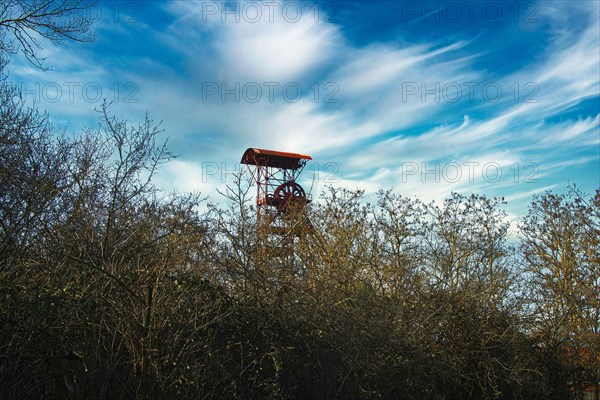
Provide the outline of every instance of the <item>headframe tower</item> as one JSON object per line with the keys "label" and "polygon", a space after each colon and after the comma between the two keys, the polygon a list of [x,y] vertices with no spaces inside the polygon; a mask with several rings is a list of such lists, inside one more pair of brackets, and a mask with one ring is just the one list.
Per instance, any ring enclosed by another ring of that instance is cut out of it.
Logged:
{"label": "headframe tower", "polygon": [[309,155],[254,148],[248,148],[242,156],[241,163],[247,165],[257,186],[256,198],[257,220],[257,230],[259,237],[269,250],[270,253],[280,256],[293,257],[296,240],[302,235],[307,222],[303,215],[302,210],[311,200],[297,180],[307,162],[313,158]]}

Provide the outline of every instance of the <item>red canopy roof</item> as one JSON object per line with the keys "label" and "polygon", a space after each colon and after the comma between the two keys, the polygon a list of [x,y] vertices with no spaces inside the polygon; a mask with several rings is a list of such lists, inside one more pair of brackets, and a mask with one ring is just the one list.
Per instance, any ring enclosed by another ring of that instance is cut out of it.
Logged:
{"label": "red canopy roof", "polygon": [[253,148],[248,148],[242,157],[241,163],[251,165],[288,169],[292,169],[293,170],[301,168],[306,162],[301,160],[312,160],[312,156],[301,154]]}

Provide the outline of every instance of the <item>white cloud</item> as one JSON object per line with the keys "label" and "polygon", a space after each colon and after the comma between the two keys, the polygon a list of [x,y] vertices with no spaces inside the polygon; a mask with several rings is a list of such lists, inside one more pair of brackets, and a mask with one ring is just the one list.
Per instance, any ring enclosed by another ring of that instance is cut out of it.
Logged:
{"label": "white cloud", "polygon": [[339,40],[336,29],[330,25],[318,24],[305,18],[296,23],[283,22],[273,23],[263,20],[258,23],[248,23],[226,24],[219,48],[224,64],[228,69],[224,79],[239,79],[248,81],[267,82],[293,82],[302,78],[305,73],[318,66],[331,57],[335,51],[335,42]]}
{"label": "white cloud", "polygon": [[[282,17],[283,2],[274,7],[274,21],[270,21],[263,7],[263,18],[253,23],[242,17],[239,23],[230,15],[224,24],[219,10],[213,15],[206,6],[225,7],[223,2],[169,2],[163,7],[175,20],[159,33],[144,25],[135,29],[150,32],[155,42],[163,43],[173,62],[143,58],[128,61],[139,65],[131,71],[115,62],[103,64],[67,47],[51,49],[56,71],[44,74],[21,65],[13,71],[24,80],[70,82],[75,74],[82,83],[99,82],[110,95],[110,84],[134,82],[139,86],[138,103],[119,104],[115,112],[135,121],[148,109],[155,120],[164,120],[164,128],[183,157],[166,167],[163,183],[184,191],[213,192],[218,182],[202,182],[202,162],[237,162],[246,147],[264,147],[312,154],[318,162],[339,161],[338,187],[363,188],[372,194],[381,187],[393,186],[405,194],[421,194],[424,200],[444,198],[451,190],[521,193],[522,189],[504,181],[492,184],[483,180],[438,181],[402,181],[403,163],[463,162],[496,163],[506,170],[516,162],[535,161],[546,166],[540,178],[569,168],[564,159],[572,151],[598,146],[600,114],[577,119],[566,117],[559,123],[549,121],[586,99],[597,97],[600,91],[599,29],[598,6],[594,1],[579,5],[577,25],[568,19],[564,7],[555,2],[540,4],[540,19],[549,25],[549,43],[537,61],[523,60],[525,66],[503,77],[475,67],[481,54],[473,50],[479,37],[470,41],[454,37],[414,44],[375,41],[359,47],[347,42],[339,25],[314,20],[310,14],[294,23]],[[497,82],[505,91],[499,102],[458,103],[421,96],[423,87],[485,80]],[[237,102],[218,93],[207,100],[202,96],[206,83],[227,84],[230,89],[234,83],[257,82],[264,90],[260,101],[253,103],[242,98]],[[298,82],[304,91],[300,101],[269,101],[263,82]],[[47,105],[57,119],[93,113],[94,104],[60,102]],[[316,80],[321,91],[329,81],[337,85],[336,103],[325,103],[323,94],[315,100],[312,85]],[[534,83],[534,102],[526,102],[525,84]],[[521,95],[516,102],[509,87],[517,82]],[[418,94],[406,93],[410,85],[417,85]],[[550,187],[545,180],[538,187]],[[591,164],[595,159],[582,156]],[[535,192],[537,187],[522,193]]]}
{"label": "white cloud", "polygon": [[202,167],[194,163],[178,160],[173,160],[161,169],[157,176],[157,181],[165,186],[172,187],[177,191],[186,192],[199,192],[204,193],[208,187],[206,183],[207,177],[204,173]]}
{"label": "white cloud", "polygon": [[[334,58],[343,39],[335,25],[317,22],[307,14],[298,19],[286,8],[284,2],[253,3],[250,11],[246,10],[247,4],[237,2],[232,4],[212,2],[191,3],[185,2],[176,2],[168,5],[166,9],[177,17],[165,39],[176,46],[183,52],[191,51],[190,58],[197,54],[201,59],[191,60],[193,66],[206,61],[212,66],[218,68],[215,78],[232,82],[293,82],[302,78],[311,71]],[[181,39],[192,46],[181,46]],[[210,38],[211,43],[206,43],[206,38]],[[232,14],[224,11],[237,11]],[[293,3],[298,6],[302,3]]]}

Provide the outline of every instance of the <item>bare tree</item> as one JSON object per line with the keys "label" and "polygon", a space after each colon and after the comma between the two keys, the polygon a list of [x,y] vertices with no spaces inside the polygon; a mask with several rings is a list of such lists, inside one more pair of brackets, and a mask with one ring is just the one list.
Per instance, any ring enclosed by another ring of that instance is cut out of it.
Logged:
{"label": "bare tree", "polygon": [[587,386],[596,388],[599,377],[598,362],[600,355],[600,189],[593,197],[588,198],[573,185],[566,194],[549,193],[534,198],[527,216],[521,226],[523,238],[522,251],[525,263],[525,270],[531,277],[532,305],[536,316],[533,331],[540,339],[546,349],[557,353],[559,362],[565,364],[569,372],[561,380],[571,385],[571,390],[578,392]]}
{"label": "bare tree", "polygon": [[508,223],[505,212],[499,208],[499,202],[495,199],[474,195],[467,197],[453,192],[451,197],[447,198],[441,207],[432,202],[427,207],[428,219],[424,224],[422,232],[423,253],[427,263],[427,270],[433,286],[453,291],[460,290],[494,303],[500,305],[514,283],[514,275],[511,271],[511,250],[507,243]]}
{"label": "bare tree", "polygon": [[44,68],[45,57],[39,54],[42,48],[42,39],[48,40],[54,44],[59,44],[65,40],[71,41],[82,42],[93,40],[93,35],[91,31],[91,27],[95,17],[95,1],[81,0],[10,0],[0,3],[0,56],[5,53],[14,54],[20,50],[31,63],[37,67]]}
{"label": "bare tree", "polygon": [[61,159],[65,159],[69,151],[69,147],[64,140],[53,141],[51,136],[55,133],[47,115],[25,106],[16,88],[8,84],[4,78],[0,78],[0,255],[6,256],[7,252],[18,249],[22,252],[26,250],[42,232],[45,226],[55,213],[59,212],[56,197],[60,189],[65,183],[65,165],[61,163]]}
{"label": "bare tree", "polygon": [[380,279],[382,291],[388,291],[393,295],[406,298],[412,294],[419,282],[423,266],[419,246],[420,228],[425,212],[423,205],[419,200],[403,197],[390,191],[379,191],[377,206],[374,216],[374,243],[381,255],[380,263],[372,268],[373,274]]}

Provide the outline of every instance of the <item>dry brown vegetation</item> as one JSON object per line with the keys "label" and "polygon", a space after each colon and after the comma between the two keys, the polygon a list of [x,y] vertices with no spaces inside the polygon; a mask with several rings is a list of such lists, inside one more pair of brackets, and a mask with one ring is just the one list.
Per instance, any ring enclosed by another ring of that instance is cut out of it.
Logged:
{"label": "dry brown vegetation", "polygon": [[510,237],[508,218],[495,198],[452,194],[442,203],[425,204],[391,191],[379,192],[377,204],[366,204],[362,193],[332,188],[294,218],[311,221],[297,242],[294,258],[279,257],[265,249],[257,234],[251,195],[242,176],[231,184],[222,202],[204,207],[201,196],[163,193],[151,181],[159,167],[173,157],[159,139],[161,128],[148,118],[134,126],[114,117],[106,105],[99,109],[101,124],[71,139],[55,133],[46,115],[25,106],[4,75],[0,82],[0,398],[38,399],[42,398],[237,399],[262,398],[285,399],[576,399],[599,379],[600,349],[600,190],[590,196],[571,186],[566,194],[547,193],[533,198],[527,216],[521,220],[517,239]]}
{"label": "dry brown vegetation", "polygon": [[533,199],[528,216],[522,220],[518,242],[509,240],[508,221],[495,198],[453,194],[441,204],[426,204],[389,192],[380,192],[377,204],[365,204],[361,193],[332,188],[293,219],[312,221],[297,243],[293,259],[263,251],[256,229],[251,198],[241,175],[222,203],[200,209],[203,200],[193,195],[165,194],[152,185],[153,174],[171,155],[157,139],[160,130],[148,119],[133,127],[111,116],[104,106],[99,127],[71,140],[54,135],[46,117],[15,103],[13,89],[2,87],[0,153],[0,302],[0,384],[3,398],[394,398],[428,399],[561,398],[574,395],[598,379],[600,192],[588,199],[573,188],[565,195],[548,193]]}

